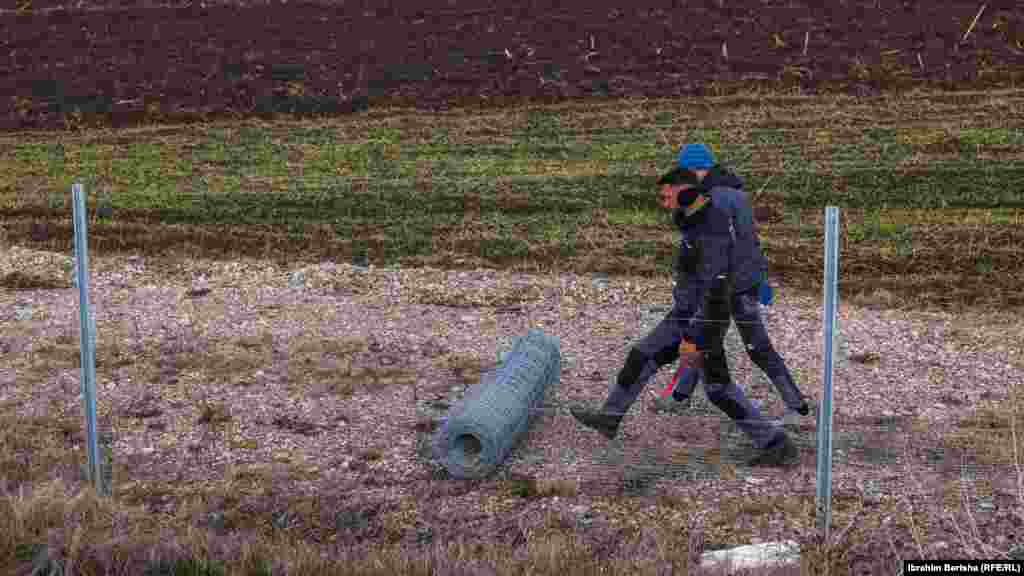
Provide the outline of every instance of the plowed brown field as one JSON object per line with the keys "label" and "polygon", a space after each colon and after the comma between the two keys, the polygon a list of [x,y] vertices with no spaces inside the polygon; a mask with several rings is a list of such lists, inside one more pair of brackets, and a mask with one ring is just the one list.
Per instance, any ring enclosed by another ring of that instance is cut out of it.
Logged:
{"label": "plowed brown field", "polygon": [[623,7],[590,2],[403,1],[367,0],[360,2],[186,2],[169,5],[127,0],[86,1],[18,0],[17,8],[0,11],[0,129],[24,129],[112,122],[118,126],[149,120],[274,112],[339,113],[392,102],[434,108],[471,103],[503,104],[510,98],[551,99],[592,96],[721,94],[754,88],[798,89],[806,93],[845,91],[865,93],[914,87],[957,89],[1018,85],[1024,73],[1024,10],[1012,0],[994,2],[861,0],[826,2],[731,0],[700,2],[640,0]]}

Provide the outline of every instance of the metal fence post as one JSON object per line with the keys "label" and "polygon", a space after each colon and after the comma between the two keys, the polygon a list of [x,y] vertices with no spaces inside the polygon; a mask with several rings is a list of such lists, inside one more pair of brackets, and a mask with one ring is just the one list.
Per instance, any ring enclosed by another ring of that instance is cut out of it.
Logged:
{"label": "metal fence post", "polygon": [[831,517],[832,427],[833,405],[832,398],[833,388],[834,350],[838,273],[838,207],[828,206],[825,213],[824,295],[823,322],[823,394],[818,414],[817,438],[816,511],[818,527],[822,534],[824,543],[828,541]]}
{"label": "metal fence post", "polygon": [[74,246],[77,267],[75,273],[79,295],[80,328],[81,390],[84,402],[86,421],[88,463],[89,475],[97,492],[101,495],[108,495],[101,466],[101,455],[99,451],[97,429],[95,375],[95,329],[94,322],[90,309],[88,290],[88,269],[86,215],[86,207],[82,184],[76,183],[72,187],[73,197]]}

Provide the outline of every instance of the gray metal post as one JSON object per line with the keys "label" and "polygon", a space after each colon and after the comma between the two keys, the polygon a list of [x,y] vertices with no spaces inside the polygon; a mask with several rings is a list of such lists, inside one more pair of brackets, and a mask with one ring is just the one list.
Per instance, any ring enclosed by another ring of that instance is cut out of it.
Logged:
{"label": "gray metal post", "polygon": [[839,230],[838,225],[838,207],[826,207],[825,218],[824,295],[823,324],[824,363],[823,372],[823,394],[818,415],[817,437],[816,516],[824,541],[828,541],[831,517],[832,427],[833,405],[832,400],[833,384],[835,325],[837,299]]}
{"label": "gray metal post", "polygon": [[89,474],[98,494],[108,495],[101,468],[101,455],[99,451],[97,429],[95,376],[95,343],[93,336],[95,329],[89,303],[88,286],[88,269],[86,215],[86,207],[82,185],[77,183],[73,187],[73,213],[77,287],[79,292],[81,358],[81,388],[85,409]]}

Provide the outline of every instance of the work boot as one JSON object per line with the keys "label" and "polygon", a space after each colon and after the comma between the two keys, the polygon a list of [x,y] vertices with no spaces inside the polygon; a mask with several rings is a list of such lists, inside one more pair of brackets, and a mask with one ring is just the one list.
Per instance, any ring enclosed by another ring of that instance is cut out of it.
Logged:
{"label": "work boot", "polygon": [[772,445],[765,448],[762,453],[753,458],[748,461],[748,465],[755,467],[782,467],[794,464],[798,461],[799,452],[797,448],[790,438],[783,432],[781,438]]}
{"label": "work boot", "polygon": [[622,414],[612,414],[602,411],[597,411],[580,408],[571,408],[570,411],[574,418],[582,424],[599,432],[610,440],[615,438],[622,419]]}

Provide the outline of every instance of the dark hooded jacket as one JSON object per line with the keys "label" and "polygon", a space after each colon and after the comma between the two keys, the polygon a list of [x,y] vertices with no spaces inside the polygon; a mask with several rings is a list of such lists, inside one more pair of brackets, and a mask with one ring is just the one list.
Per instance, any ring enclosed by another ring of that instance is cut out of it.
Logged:
{"label": "dark hooded jacket", "polygon": [[[703,306],[698,306],[708,296],[705,285],[709,280],[702,276],[702,267],[709,266],[726,270],[732,274],[728,289],[731,295],[755,288],[766,275],[767,263],[760,249],[760,243],[748,195],[742,188],[743,182],[739,177],[717,164],[709,172],[701,186],[712,201],[700,212],[687,220],[683,209],[674,210],[673,218],[682,235],[675,265],[676,284],[673,290],[675,304],[671,315],[684,319],[692,318]],[[714,246],[711,252],[724,250],[717,239],[724,232],[729,239],[728,252],[708,253],[709,242]],[[727,258],[724,262],[707,262],[708,258],[716,259]],[[737,237],[732,244],[732,233]]]}
{"label": "dark hooded jacket", "polygon": [[757,244],[753,221],[753,211],[745,191],[731,188],[715,187],[710,190],[710,201],[700,210],[691,216],[682,218],[681,230],[690,253],[687,265],[687,293],[691,313],[683,337],[697,344],[699,348],[704,348],[703,335],[710,302],[717,300],[729,302],[734,294],[743,293],[756,287],[761,283],[764,267],[764,258]]}

